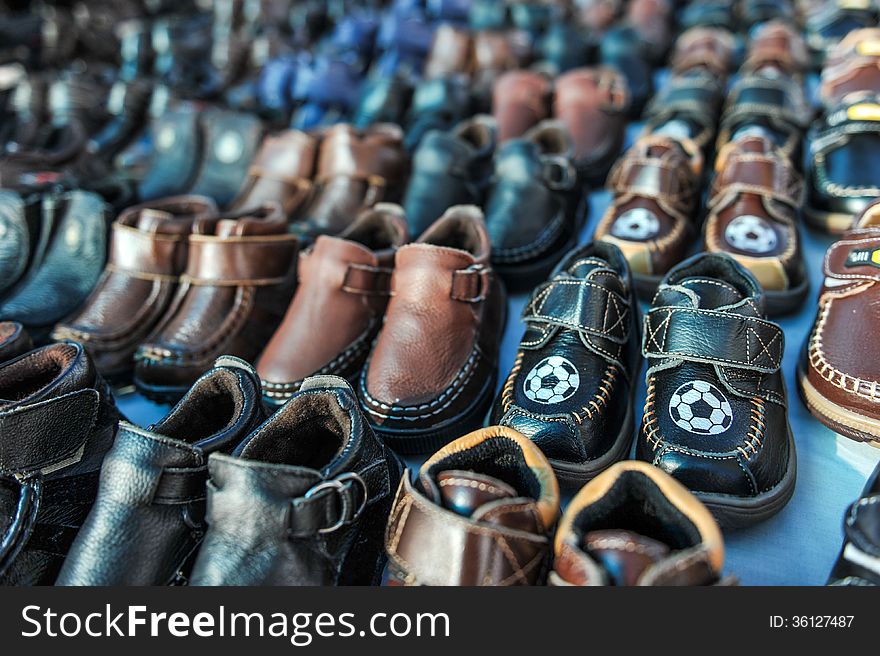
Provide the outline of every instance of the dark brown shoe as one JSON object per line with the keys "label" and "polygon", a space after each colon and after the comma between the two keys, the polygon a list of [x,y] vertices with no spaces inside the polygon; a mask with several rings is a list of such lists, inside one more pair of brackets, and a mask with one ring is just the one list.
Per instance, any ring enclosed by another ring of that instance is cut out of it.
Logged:
{"label": "dark brown shoe", "polygon": [[33,347],[30,336],[21,324],[16,322],[5,322],[0,322],[0,363],[12,360],[22,354],[32,350]]}
{"label": "dark brown shoe", "polygon": [[497,125],[497,138],[499,143],[521,136],[542,120],[549,117],[549,100],[552,88],[552,84],[549,78],[541,73],[523,70],[515,70],[503,74],[496,82],[493,90],[492,113]]}

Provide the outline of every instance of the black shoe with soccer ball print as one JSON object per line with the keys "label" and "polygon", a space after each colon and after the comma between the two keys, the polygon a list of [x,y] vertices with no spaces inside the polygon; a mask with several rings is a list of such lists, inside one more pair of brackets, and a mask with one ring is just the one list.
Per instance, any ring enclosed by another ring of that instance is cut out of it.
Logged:
{"label": "black shoe with soccer ball print", "polygon": [[662,282],[644,319],[643,354],[648,360],[646,405],[637,444],[637,457],[666,471],[694,492],[712,512],[723,527],[738,527],[757,523],[781,510],[793,494],[796,476],[795,448],[787,417],[787,400],[780,366],[784,348],[784,336],[778,325],[766,320],[763,294],[757,280],[735,260],[724,254],[704,254],[693,257],[671,270]]}
{"label": "black shoe with soccer ball print", "polygon": [[627,261],[616,246],[603,242],[596,242],[569,252],[548,280],[534,291],[523,312],[526,328],[513,366],[493,407],[492,423],[511,427],[533,440],[548,458],[561,484],[579,486],[630,453],[634,428],[633,392],[641,361],[639,351],[639,315]]}

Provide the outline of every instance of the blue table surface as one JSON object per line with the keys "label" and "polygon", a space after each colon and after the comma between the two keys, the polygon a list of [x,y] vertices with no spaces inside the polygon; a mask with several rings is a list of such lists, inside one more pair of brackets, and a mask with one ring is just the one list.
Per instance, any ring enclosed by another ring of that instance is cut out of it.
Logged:
{"label": "blue table surface", "polygon": [[[811,282],[811,292],[807,301],[798,313],[778,320],[787,338],[783,365],[788,389],[790,421],[797,447],[798,471],[797,486],[792,500],[779,514],[757,526],[725,534],[726,572],[736,575],[744,585],[823,585],[841,546],[843,514],[846,508],[860,493],[868,476],[880,459],[880,449],[839,436],[812,417],[799,398],[796,386],[796,362],[815,315],[817,298],[822,279],[821,267],[824,253],[834,238],[802,228],[804,254]],[[523,328],[519,318],[528,295],[510,296],[508,320],[501,349],[499,387],[512,365]],[[135,394],[119,396],[119,407],[132,422],[145,426],[157,420],[167,412],[167,407],[158,406]],[[610,200],[609,191],[593,191],[590,196],[590,215],[581,236],[581,243],[587,243]],[[636,409],[643,408],[645,395],[644,374],[636,400]],[[630,144],[642,126],[635,124],[629,127],[628,140]],[[410,467],[418,467],[420,460],[409,460]],[[865,339],[877,340],[875,335],[864,335]],[[700,245],[696,240],[692,250],[697,251]]]}

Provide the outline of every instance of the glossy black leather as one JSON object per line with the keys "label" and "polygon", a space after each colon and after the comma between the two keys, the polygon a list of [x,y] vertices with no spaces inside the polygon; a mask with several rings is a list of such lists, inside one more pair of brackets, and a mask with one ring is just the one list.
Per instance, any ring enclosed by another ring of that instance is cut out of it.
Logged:
{"label": "glossy black leather", "polygon": [[101,275],[107,256],[110,215],[109,206],[96,194],[80,191],[45,194],[41,202],[42,218],[39,242],[28,271],[0,302],[0,320],[17,320],[37,332],[48,331],[57,322],[75,310],[83,303]]}
{"label": "glossy black leather", "polygon": [[[509,426],[530,438],[540,447],[564,482],[567,478],[559,465],[575,465],[567,469],[590,469],[590,464],[616,447],[621,451],[617,459],[626,455],[631,442],[633,421],[632,395],[641,361],[639,313],[627,262],[616,246],[603,242],[595,242],[571,251],[558,265],[549,281],[535,289],[524,309],[522,318],[526,325],[514,366],[493,408],[491,423]],[[531,389],[529,376],[534,370],[537,375],[545,360],[554,356],[566,359],[578,373],[578,380],[572,392],[569,385],[562,400],[540,399]]]}
{"label": "glossy black leather", "polygon": [[203,375],[164,418],[145,429],[122,421],[113,447],[104,459],[96,502],[72,546],[55,585],[159,585],[184,583],[205,530],[205,504],[208,455],[215,452],[230,452],[266,418],[260,399],[260,384],[252,368],[237,358],[226,356],[215,361],[215,367]]}
{"label": "glossy black leather", "polygon": [[0,297],[15,285],[24,274],[30,263],[39,240],[40,228],[40,216],[38,203],[33,202],[27,203],[17,192],[2,189],[0,193]]}
{"label": "glossy black leather", "polygon": [[718,118],[723,100],[723,86],[718,79],[704,72],[698,71],[670,78],[652,99],[645,109],[644,116],[647,132],[691,139],[704,148],[704,155],[710,149],[715,133]]}
{"label": "glossy black leather", "polygon": [[561,21],[553,23],[537,43],[537,50],[541,59],[537,66],[553,75],[559,74],[592,63],[595,58],[595,43],[590,39],[585,31],[576,24]]}
{"label": "glossy black leather", "polygon": [[844,517],[844,541],[842,549],[829,577],[828,585],[849,586],[880,585],[880,509],[880,464],[867,482],[861,497],[848,507]]}
{"label": "glossy black leather", "polygon": [[211,454],[209,461],[207,532],[193,570],[191,585],[315,585],[378,584],[384,564],[383,535],[395,489],[403,472],[401,462],[375,436],[360,413],[354,392],[343,379],[329,376],[306,379],[299,392],[229,455]]}
{"label": "glossy black leather", "polygon": [[603,37],[600,44],[599,57],[601,63],[616,69],[626,78],[630,97],[629,111],[631,116],[638,117],[653,92],[653,76],[650,64],[647,45],[634,28],[624,25],[617,25],[609,30]]}
{"label": "glossy black leather", "polygon": [[109,388],[100,377],[81,345],[69,342],[55,344],[30,352],[0,366],[0,419],[0,433],[4,437],[0,446],[0,585],[47,585],[54,581],[69,547],[94,502],[101,463],[114,438],[119,416]]}
{"label": "glossy black leather", "polygon": [[358,129],[365,129],[374,123],[402,123],[409,105],[413,90],[409,80],[403,75],[377,77],[369,80],[364,84],[357,107],[354,112],[353,123]]}
{"label": "glossy black leather", "polygon": [[691,2],[680,13],[679,22],[683,31],[697,26],[706,27],[718,27],[733,31],[736,27],[735,20],[735,14],[730,3],[723,0],[709,0],[711,1]]}
{"label": "glossy black leather", "polygon": [[145,201],[182,194],[191,188],[197,174],[203,147],[204,137],[199,116],[200,111],[194,104],[184,103],[174,108],[170,109],[154,120],[151,126],[151,139],[153,146],[153,154],[147,171],[139,187],[139,197]]}
{"label": "glossy black leather", "polygon": [[443,131],[452,129],[456,124],[471,115],[472,101],[469,80],[464,75],[422,81],[414,90],[411,106],[406,121],[406,134],[404,145],[407,150],[412,151],[417,147],[424,136],[431,130]]}

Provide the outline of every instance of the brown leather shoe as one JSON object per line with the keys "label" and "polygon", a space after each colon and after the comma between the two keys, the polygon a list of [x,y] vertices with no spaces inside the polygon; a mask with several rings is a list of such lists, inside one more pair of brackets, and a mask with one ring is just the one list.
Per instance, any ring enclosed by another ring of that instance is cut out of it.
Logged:
{"label": "brown leather shoe", "polygon": [[818,95],[824,106],[829,109],[836,108],[848,95],[860,92],[868,92],[875,95],[880,93],[880,52],[877,48],[877,44],[880,40],[880,28],[866,28],[852,31],[834,47],[822,70]]}
{"label": "brown leather shoe", "polygon": [[285,317],[257,362],[257,371],[262,383],[265,402],[272,407],[283,404],[298,390],[304,378],[314,375],[337,375],[355,383],[367,359],[372,344],[380,329],[390,294],[395,252],[409,240],[402,207],[381,202],[370,210],[365,210],[340,237],[320,236],[313,247],[299,257],[299,286]]}
{"label": "brown leather shoe", "polygon": [[120,384],[128,382],[134,366],[133,356],[138,346],[156,327],[171,304],[187,262],[188,238],[195,222],[207,220],[217,215],[216,204],[206,197],[194,196],[179,196],[132,207],[122,212],[113,226],[108,263],[94,290],[78,313],[57,325],[51,335],[54,340],[70,339],[83,344],[100,372],[110,381]]}
{"label": "brown leather shoe", "polygon": [[697,70],[705,70],[718,78],[725,79],[732,70],[734,61],[735,41],[731,33],[722,28],[710,27],[692,27],[677,37],[670,63],[673,74],[681,74]]}
{"label": "brown leather shoe", "polygon": [[364,412],[378,434],[400,453],[420,453],[429,451],[480,425],[492,400],[497,372],[497,356],[505,321],[506,301],[504,289],[490,264],[490,242],[480,209],[474,206],[464,205],[452,207],[414,243],[401,247],[396,254],[391,297],[386,314],[385,321],[360,380],[359,395]]}
{"label": "brown leather shoe", "polygon": [[397,492],[386,533],[386,547],[389,557],[389,582],[393,585],[434,585],[477,586],[540,585],[545,582],[551,551],[550,536],[558,518],[560,500],[557,482],[549,463],[536,445],[514,430],[506,427],[492,426],[461,437],[431,456],[421,467],[416,482],[411,481],[409,473],[404,474]]}
{"label": "brown leather shoe", "polygon": [[470,75],[475,67],[475,59],[474,42],[470,30],[447,23],[441,25],[436,29],[424,69],[424,79],[442,78],[461,73]]}
{"label": "brown leather shoe", "polygon": [[783,314],[796,310],[805,300],[809,288],[796,224],[798,208],[802,205],[803,180],[793,164],[768,136],[745,134],[723,147],[716,159],[716,173],[708,198],[709,213],[703,228],[707,252],[726,252],[752,272],[766,293],[766,307],[769,315]]}
{"label": "brown leather shoe", "polygon": [[648,135],[639,139],[616,164],[609,177],[608,185],[614,196],[593,237],[617,245],[628,260],[638,295],[647,300],[652,296],[664,274],[684,258],[696,233],[696,213],[699,201],[702,158],[701,150],[692,142],[659,135]]}
{"label": "brown leather shoe", "polygon": [[806,344],[799,368],[800,391],[806,405],[817,418],[836,432],[859,441],[868,441],[880,447],[880,357],[873,336],[880,321],[880,200],[869,205],[857,220],[854,227],[828,250],[823,263],[824,283],[820,294],[818,314]]}
{"label": "brown leather shoe", "polygon": [[318,146],[317,138],[297,130],[288,130],[265,138],[256,156],[250,166],[248,177],[231,206],[231,211],[245,211],[271,201],[280,203],[287,218],[293,218],[310,196]]}
{"label": "brown leather shoe", "polygon": [[187,266],[173,301],[159,326],[137,351],[135,357],[135,384],[143,395],[158,401],[173,401],[179,399],[200,375],[211,368],[213,361],[221,354],[233,355],[248,361],[254,360],[275,330],[288,306],[295,287],[298,243],[296,237],[287,233],[286,217],[277,203],[270,203],[242,215],[234,214],[196,221],[189,239],[189,254]]}
{"label": "brown leather shoe", "polygon": [[20,323],[4,321],[0,323],[0,363],[6,362],[15,358],[22,354],[32,350],[33,346],[31,339],[28,333]]}
{"label": "brown leather shoe", "polygon": [[340,234],[361,210],[381,201],[400,202],[408,174],[408,157],[403,147],[403,132],[399,126],[391,124],[376,124],[361,132],[346,124],[340,124],[327,129],[322,138],[318,158],[315,188],[311,201],[299,214],[299,219],[292,228],[307,242],[322,234]]}
{"label": "brown leather shoe", "polygon": [[771,66],[790,75],[800,76],[806,73],[810,66],[809,53],[803,35],[784,19],[775,19],[759,25],[751,35],[745,60],[740,68],[740,73],[753,73],[767,66]]}
{"label": "brown leather shoe", "polygon": [[494,86],[492,104],[492,113],[497,125],[497,137],[499,143],[521,136],[532,127],[549,116],[549,99],[552,87],[550,79],[545,75],[537,72],[522,70],[508,71],[499,77]]}
{"label": "brown leather shoe", "polygon": [[574,144],[573,159],[582,179],[589,184],[600,185],[604,182],[609,170],[623,148],[626,124],[626,114],[630,102],[625,78],[612,68],[604,67],[574,69],[556,79],[553,106],[553,115],[565,125],[572,137]]}

